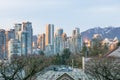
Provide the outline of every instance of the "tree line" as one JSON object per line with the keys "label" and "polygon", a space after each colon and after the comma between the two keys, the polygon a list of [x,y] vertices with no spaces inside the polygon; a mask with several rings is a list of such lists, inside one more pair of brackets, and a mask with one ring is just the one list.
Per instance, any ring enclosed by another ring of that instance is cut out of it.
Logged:
{"label": "tree line", "polygon": [[[76,67],[80,67],[81,65],[81,63],[80,56],[78,56],[71,54],[70,50],[68,49],[64,49],[62,53],[60,55],[60,53],[54,56],[45,56],[43,52],[41,53],[43,54],[31,55],[26,56],[22,55],[24,56],[13,55],[13,57],[12,57],[10,62],[5,62],[5,61],[0,63],[0,80],[3,80],[1,79],[6,80],[34,80],[36,79],[38,75],[42,74],[42,72],[45,68],[50,66],[51,65],[67,65],[71,66],[73,64],[71,63],[73,58],[75,62],[74,64]],[[77,58],[75,57],[79,57],[79,61]]]}

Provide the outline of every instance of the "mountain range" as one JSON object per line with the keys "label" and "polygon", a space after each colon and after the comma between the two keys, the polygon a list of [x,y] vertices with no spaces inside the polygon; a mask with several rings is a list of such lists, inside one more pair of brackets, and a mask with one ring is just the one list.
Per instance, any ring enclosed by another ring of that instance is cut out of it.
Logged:
{"label": "mountain range", "polygon": [[91,40],[94,34],[101,34],[103,39],[105,38],[114,39],[116,36],[120,41],[120,27],[106,27],[104,28],[98,27],[94,28],[92,28],[87,30],[83,32],[81,32],[81,35],[83,39],[90,39]]}

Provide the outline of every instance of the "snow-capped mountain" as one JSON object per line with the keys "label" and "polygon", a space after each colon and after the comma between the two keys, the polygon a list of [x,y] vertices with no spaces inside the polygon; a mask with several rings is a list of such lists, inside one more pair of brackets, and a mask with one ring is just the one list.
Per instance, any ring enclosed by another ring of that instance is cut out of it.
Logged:
{"label": "snow-capped mountain", "polygon": [[114,37],[118,37],[119,41],[120,39],[120,27],[107,27],[103,28],[97,27],[96,28],[92,28],[85,31],[81,33],[83,39],[87,38],[88,39],[92,39],[93,35],[96,34],[101,34],[103,38],[115,39],[114,38]]}

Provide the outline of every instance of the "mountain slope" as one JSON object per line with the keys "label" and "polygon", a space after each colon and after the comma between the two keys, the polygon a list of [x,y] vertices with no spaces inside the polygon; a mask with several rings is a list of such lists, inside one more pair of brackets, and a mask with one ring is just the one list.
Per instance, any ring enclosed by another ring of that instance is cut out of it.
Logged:
{"label": "mountain slope", "polygon": [[96,27],[97,28],[92,28],[85,31],[81,33],[83,39],[87,39],[85,38],[90,39],[92,39],[93,35],[96,34],[101,34],[103,38],[107,38],[112,39],[115,37],[118,37],[119,41],[120,39],[120,27],[108,27],[104,28]]}

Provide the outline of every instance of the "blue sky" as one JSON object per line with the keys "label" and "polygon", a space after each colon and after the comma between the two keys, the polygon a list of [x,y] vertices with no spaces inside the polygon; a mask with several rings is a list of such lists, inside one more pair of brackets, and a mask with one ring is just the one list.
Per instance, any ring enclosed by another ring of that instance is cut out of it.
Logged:
{"label": "blue sky", "polygon": [[8,29],[13,28],[15,22],[16,23],[20,23],[24,21],[28,21],[32,22],[34,31],[34,34],[36,34],[45,32],[45,25],[49,23],[54,24],[56,28],[61,27],[59,28],[63,28],[65,33],[71,34],[73,29],[76,27],[78,27],[83,31],[87,29],[100,26],[103,27],[112,26],[116,26],[116,27],[120,26],[120,0],[0,0],[0,28]]}

